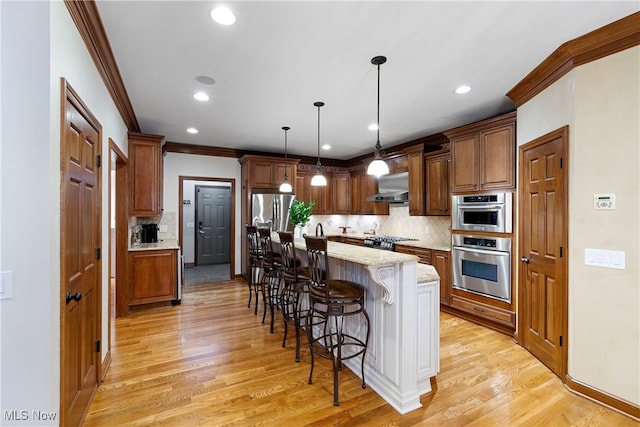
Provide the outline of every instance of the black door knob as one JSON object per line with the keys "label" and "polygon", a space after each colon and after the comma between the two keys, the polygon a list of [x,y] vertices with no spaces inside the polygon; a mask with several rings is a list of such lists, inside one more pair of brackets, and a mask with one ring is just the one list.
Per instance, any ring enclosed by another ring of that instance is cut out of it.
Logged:
{"label": "black door knob", "polygon": [[70,301],[74,300],[77,302],[81,300],[82,296],[83,295],[79,292],[78,292],[74,295],[69,292],[67,292],[66,295],[66,303],[67,305]]}

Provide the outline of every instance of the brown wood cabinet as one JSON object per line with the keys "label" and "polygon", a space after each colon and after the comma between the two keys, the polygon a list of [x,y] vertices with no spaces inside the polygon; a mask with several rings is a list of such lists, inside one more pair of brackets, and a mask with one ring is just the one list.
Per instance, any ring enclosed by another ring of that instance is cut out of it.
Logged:
{"label": "brown wood cabinet", "polygon": [[129,307],[146,304],[166,302],[171,302],[177,298],[177,249],[169,249],[165,250],[152,250],[130,251],[129,303]]}
{"label": "brown wood cabinet", "polygon": [[426,215],[437,216],[437,215],[444,216],[450,214],[450,203],[449,174],[450,156],[448,152],[442,154],[425,156],[426,180]]}
{"label": "brown wood cabinet", "polygon": [[490,321],[508,327],[507,331],[512,331],[515,326],[515,314],[514,312],[460,296],[453,293],[450,297],[450,306],[454,308],[470,314]]}
{"label": "brown wood cabinet", "polygon": [[515,133],[516,113],[514,112],[457,128],[444,132],[451,140],[451,183],[450,187],[452,193],[469,193],[502,189],[515,189]]}
{"label": "brown wood cabinet", "polygon": [[449,298],[451,286],[451,274],[452,272],[450,256],[450,251],[433,250],[432,264],[440,277],[440,304],[449,305]]}
{"label": "brown wood cabinet", "polygon": [[366,200],[366,197],[377,193],[378,189],[377,179],[373,176],[367,175],[365,170],[357,170],[351,172],[351,214],[366,215],[388,215],[389,211],[389,204],[381,202],[371,202]]}
{"label": "brown wood cabinet", "polygon": [[425,193],[424,176],[425,172],[423,154],[422,149],[419,150],[408,154],[407,158],[409,178],[408,179],[409,201],[409,216],[425,216]]}
{"label": "brown wood cabinet", "polygon": [[399,173],[404,172],[409,172],[409,157],[405,154],[401,154],[403,155],[398,155],[385,159],[389,168],[391,174]]}
{"label": "brown wood cabinet", "polygon": [[351,178],[349,173],[334,173],[331,178],[331,192],[332,208],[330,213],[335,214],[341,214],[346,215],[351,213]]}
{"label": "brown wood cabinet", "polygon": [[296,179],[296,187],[295,192],[297,200],[301,200],[305,202],[313,201],[314,203],[312,210],[312,215],[322,215],[331,213],[331,205],[329,196],[331,193],[331,176],[325,173],[325,178],[327,178],[327,186],[311,186],[311,181],[316,172],[298,171]]}
{"label": "brown wood cabinet", "polygon": [[432,249],[401,245],[402,244],[395,244],[395,250],[396,252],[414,255],[418,257],[420,263],[432,265]]}
{"label": "brown wood cabinet", "polygon": [[278,189],[284,180],[285,170],[287,174],[289,182],[293,185],[296,177],[296,163],[289,161],[286,164],[283,159],[273,158],[255,158],[250,160],[247,166],[249,168],[251,188],[270,189]]}
{"label": "brown wood cabinet", "polygon": [[129,211],[130,215],[147,217],[160,215],[162,211],[163,172],[162,144],[164,136],[129,132],[128,139],[130,190],[130,196]]}

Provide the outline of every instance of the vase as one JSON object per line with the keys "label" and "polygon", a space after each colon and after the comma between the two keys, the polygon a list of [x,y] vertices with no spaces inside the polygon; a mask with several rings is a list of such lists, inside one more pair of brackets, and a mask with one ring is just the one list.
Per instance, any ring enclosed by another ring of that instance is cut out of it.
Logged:
{"label": "vase", "polygon": [[294,239],[303,239],[304,234],[306,234],[308,230],[308,224],[306,225],[298,225],[294,226]]}

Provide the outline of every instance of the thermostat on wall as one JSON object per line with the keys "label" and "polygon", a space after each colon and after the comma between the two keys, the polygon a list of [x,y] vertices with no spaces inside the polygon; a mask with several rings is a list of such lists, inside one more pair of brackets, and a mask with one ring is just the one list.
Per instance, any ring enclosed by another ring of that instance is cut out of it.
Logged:
{"label": "thermostat on wall", "polygon": [[616,209],[616,196],[614,192],[609,194],[594,194],[594,209],[599,210],[610,209],[608,210]]}

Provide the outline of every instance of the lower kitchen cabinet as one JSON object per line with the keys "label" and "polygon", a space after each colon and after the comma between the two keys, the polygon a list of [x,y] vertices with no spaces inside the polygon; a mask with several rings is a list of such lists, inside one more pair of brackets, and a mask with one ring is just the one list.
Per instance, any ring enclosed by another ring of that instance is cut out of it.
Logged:
{"label": "lower kitchen cabinet", "polygon": [[426,248],[422,248],[397,244],[396,243],[395,248],[396,252],[414,255],[418,257],[420,263],[432,265],[432,249]]}
{"label": "lower kitchen cabinet", "polygon": [[449,296],[452,283],[451,280],[451,274],[452,270],[449,251],[433,250],[432,264],[440,277],[440,304],[449,305]]}
{"label": "lower kitchen cabinet", "polygon": [[459,310],[469,313],[473,315],[511,328],[515,328],[515,313],[511,311],[476,301],[455,294],[450,296],[451,302],[450,306]]}
{"label": "lower kitchen cabinet", "polygon": [[177,299],[177,249],[169,249],[167,250],[143,250],[130,252],[130,258],[129,307],[154,303],[170,302]]}

